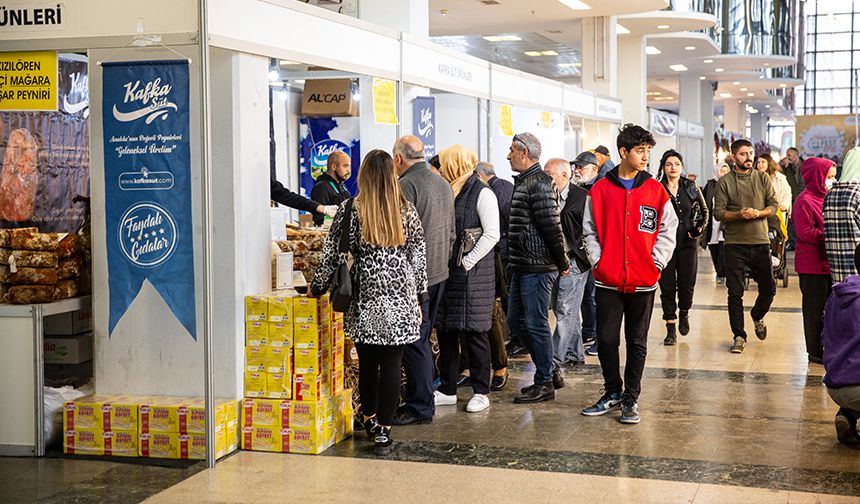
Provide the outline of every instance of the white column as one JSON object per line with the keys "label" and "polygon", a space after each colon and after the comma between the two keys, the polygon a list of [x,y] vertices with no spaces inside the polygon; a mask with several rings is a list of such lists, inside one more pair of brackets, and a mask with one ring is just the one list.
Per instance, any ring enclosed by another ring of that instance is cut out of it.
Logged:
{"label": "white column", "polygon": [[583,18],[582,23],[582,87],[597,94],[614,97],[618,96],[617,79],[617,42],[615,17],[596,17],[594,18]]}
{"label": "white column", "polygon": [[647,58],[645,52],[646,43],[644,36],[619,37],[617,44],[618,65],[617,70],[619,96],[623,101],[623,122],[637,124],[647,128],[649,120],[647,112]]}
{"label": "white column", "polygon": [[429,34],[429,0],[360,0],[359,5],[359,18],[380,25],[396,30],[427,38]]}
{"label": "white column", "polygon": [[704,117],[702,107],[702,94],[705,92],[702,85],[702,81],[694,74],[689,74],[684,73],[679,76],[679,115],[681,119],[697,123],[702,123]]}
{"label": "white column", "polygon": [[735,133],[742,136],[745,134],[746,126],[745,127],[746,117],[746,112],[745,107],[742,101],[734,99],[726,99],[724,102],[724,124],[726,131]]}
{"label": "white column", "polygon": [[767,141],[767,124],[768,116],[761,112],[750,114],[750,128],[751,132],[750,139],[753,143],[764,140]]}
{"label": "white column", "polygon": [[[716,163],[714,143],[715,124],[714,99],[714,90],[710,81],[700,81],[701,88],[700,99],[700,104],[702,123],[704,132],[703,135],[703,162],[706,169]],[[709,171],[704,172],[705,178],[710,178]]]}

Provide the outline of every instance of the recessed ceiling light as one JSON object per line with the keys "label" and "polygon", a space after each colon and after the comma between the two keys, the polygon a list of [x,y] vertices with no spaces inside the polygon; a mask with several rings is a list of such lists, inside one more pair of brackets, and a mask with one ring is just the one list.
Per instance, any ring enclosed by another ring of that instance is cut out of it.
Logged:
{"label": "recessed ceiling light", "polygon": [[562,68],[566,68],[579,67],[583,64],[577,62],[575,63],[560,63],[559,62],[558,67]]}
{"label": "recessed ceiling light", "polygon": [[442,9],[441,11],[440,9],[440,14],[443,16],[447,16],[448,14],[448,9]]}
{"label": "recessed ceiling light", "polygon": [[671,28],[670,27],[670,25],[666,24],[660,24],[662,25],[657,25],[657,29],[663,30]]}
{"label": "recessed ceiling light", "polygon": [[616,33],[617,35],[621,35],[630,34],[631,33],[629,29],[620,24],[616,24]]}
{"label": "recessed ceiling light", "polygon": [[573,10],[589,10],[592,8],[587,4],[580,0],[557,0],[562,4]]}
{"label": "recessed ceiling light", "polygon": [[483,38],[488,41],[491,42],[516,41],[520,41],[523,39],[516,35],[493,35],[491,36],[484,36]]}
{"label": "recessed ceiling light", "polygon": [[525,51],[524,54],[528,56],[534,57],[541,56],[541,52],[539,51]]}
{"label": "recessed ceiling light", "polygon": [[674,71],[681,72],[687,71],[688,69],[685,65],[681,64],[673,64],[668,66],[668,67]]}
{"label": "recessed ceiling light", "polygon": [[718,73],[720,73],[724,71],[724,69],[722,68],[716,68],[714,71]]}
{"label": "recessed ceiling light", "polygon": [[733,94],[725,92],[727,93],[720,93],[720,97],[725,98],[731,98]]}
{"label": "recessed ceiling light", "polygon": [[764,63],[763,66],[766,67],[770,67],[770,63]]}
{"label": "recessed ceiling light", "polygon": [[749,89],[745,87],[743,87],[739,89],[741,90],[739,91],[745,92]]}
{"label": "recessed ceiling light", "polygon": [[746,96],[751,97],[755,95],[755,93],[754,92],[750,92],[746,94],[748,95]]}
{"label": "recessed ceiling light", "polygon": [[714,62],[714,60],[712,59],[705,59],[704,58],[703,63],[708,64],[710,64]]}
{"label": "recessed ceiling light", "polygon": [[660,91],[654,91],[652,94],[656,96],[659,96],[663,93]]}
{"label": "recessed ceiling light", "polygon": [[646,46],[645,51],[646,55],[658,55],[662,53],[662,51],[658,48],[654,46]]}
{"label": "recessed ceiling light", "polygon": [[543,56],[558,56],[559,53],[554,50],[545,50],[540,52],[540,54]]}
{"label": "recessed ceiling light", "polygon": [[779,87],[783,88],[787,87],[787,84],[783,83],[781,83],[780,82]]}
{"label": "recessed ceiling light", "polygon": [[703,81],[707,79],[706,78],[705,76],[701,76],[700,75],[699,80]]}
{"label": "recessed ceiling light", "polygon": [[736,85],[734,86],[740,85],[740,82],[739,81],[736,81],[732,82],[732,85]]}
{"label": "recessed ceiling light", "polygon": [[766,110],[767,109],[771,108],[771,106],[769,105],[765,105]]}
{"label": "recessed ceiling light", "polygon": [[696,50],[696,47],[694,46],[686,46],[685,49],[687,51],[692,51]]}

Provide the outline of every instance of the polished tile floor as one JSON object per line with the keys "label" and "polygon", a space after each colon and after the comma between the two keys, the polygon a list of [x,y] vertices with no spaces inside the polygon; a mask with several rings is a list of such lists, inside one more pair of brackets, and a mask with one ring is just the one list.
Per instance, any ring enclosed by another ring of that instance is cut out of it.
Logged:
{"label": "polished tile floor", "polygon": [[[598,397],[602,381],[596,357],[588,357],[586,366],[565,370],[566,385],[553,402],[527,406],[511,403],[516,389],[529,383],[533,368],[527,358],[512,361],[510,387],[491,396],[492,406],[485,412],[470,415],[463,410],[471,390],[461,387],[459,405],[439,408],[433,424],[395,428],[396,447],[388,460],[375,459],[362,435],[316,457],[242,452],[220,462],[214,470],[169,469],[180,483],[162,480],[153,486],[145,476],[130,476],[127,485],[150,485],[127,502],[151,496],[150,502],[266,502],[271,500],[321,502],[416,502],[555,501],[562,497],[584,502],[791,503],[860,502],[860,450],[842,446],[835,439],[832,420],[836,410],[821,383],[823,367],[806,362],[797,276],[787,289],[779,288],[773,311],[767,318],[770,336],[763,342],[751,338],[745,354],[729,354],[730,335],[723,286],[715,286],[707,259],[703,255],[691,320],[694,330],[674,347],[663,347],[664,329],[658,307],[652,319],[647,366],[640,400],[641,424],[632,426],[621,425],[616,414],[595,418],[584,418],[578,411]],[[68,485],[64,493],[34,493],[32,497],[93,503],[87,496],[105,479],[103,474]],[[56,486],[55,476],[70,482],[90,469],[73,460],[55,460],[43,482],[46,487]],[[14,481],[4,460],[0,458],[0,489]],[[116,471],[118,481],[124,465],[110,464],[106,471]],[[754,283],[744,302],[753,304]],[[30,471],[29,479],[41,479]]]}

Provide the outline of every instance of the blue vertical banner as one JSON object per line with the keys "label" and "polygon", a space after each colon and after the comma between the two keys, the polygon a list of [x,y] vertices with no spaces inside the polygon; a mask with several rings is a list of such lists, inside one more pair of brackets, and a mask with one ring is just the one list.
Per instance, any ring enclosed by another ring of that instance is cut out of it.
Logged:
{"label": "blue vertical banner", "polygon": [[187,60],[164,61],[106,62],[102,64],[103,97],[102,101],[105,175],[106,235],[110,298],[109,335],[138,294],[145,279],[150,282],[179,321],[196,341],[196,325],[193,251],[189,131],[189,64]]}
{"label": "blue vertical banner", "polygon": [[424,149],[425,155],[428,159],[436,154],[435,141],[435,97],[431,96],[419,96],[414,99],[413,108],[413,131],[416,136],[421,139],[424,145]]}

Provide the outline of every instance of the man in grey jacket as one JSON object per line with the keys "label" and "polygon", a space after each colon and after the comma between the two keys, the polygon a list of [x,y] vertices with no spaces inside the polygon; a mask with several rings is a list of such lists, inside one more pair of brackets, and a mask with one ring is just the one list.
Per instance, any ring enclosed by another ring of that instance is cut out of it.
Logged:
{"label": "man in grey jacket", "polygon": [[394,425],[406,425],[431,422],[435,412],[433,388],[434,364],[430,342],[430,337],[440,302],[443,298],[445,281],[448,277],[448,264],[455,235],[454,195],[449,184],[429,169],[425,161],[423,144],[419,138],[409,135],[398,139],[392,148],[395,168],[399,176],[399,182],[406,199],[416,206],[424,231],[427,253],[427,271],[429,302],[422,305],[422,318],[420,339],[406,347],[403,359],[407,379],[405,404],[397,412],[394,419]]}

